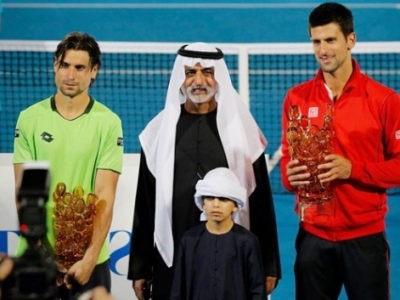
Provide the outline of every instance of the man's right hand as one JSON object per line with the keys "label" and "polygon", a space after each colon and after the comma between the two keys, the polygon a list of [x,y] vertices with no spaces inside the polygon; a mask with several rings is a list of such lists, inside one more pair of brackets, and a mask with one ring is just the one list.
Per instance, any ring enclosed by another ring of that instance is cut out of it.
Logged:
{"label": "man's right hand", "polygon": [[289,162],[286,167],[286,174],[289,182],[292,187],[297,188],[301,187],[302,186],[310,184],[310,181],[306,180],[310,177],[310,173],[307,172],[307,166],[303,165],[297,165],[299,164],[299,160],[295,159],[290,161]]}
{"label": "man's right hand", "polygon": [[[11,274],[13,267],[14,264],[11,258],[7,257],[5,253],[1,253],[0,256],[0,283],[1,283]],[[0,300],[1,298],[1,289],[0,290]]]}
{"label": "man's right hand", "polygon": [[134,280],[132,285],[136,296],[138,299],[139,300],[147,300],[149,299],[145,297],[150,294],[149,293],[150,291],[148,290],[150,287],[147,279],[137,279],[139,280]]}

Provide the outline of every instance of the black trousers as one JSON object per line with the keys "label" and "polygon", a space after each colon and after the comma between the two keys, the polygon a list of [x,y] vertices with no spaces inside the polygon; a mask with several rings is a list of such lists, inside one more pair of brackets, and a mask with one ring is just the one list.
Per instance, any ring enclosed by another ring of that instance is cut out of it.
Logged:
{"label": "black trousers", "polygon": [[65,285],[61,285],[58,289],[60,300],[74,300],[81,294],[95,287],[100,286],[104,286],[109,293],[111,289],[111,275],[109,265],[109,260],[108,260],[100,264],[96,265],[90,278],[87,284],[83,286],[79,285],[80,284],[75,284],[72,290],[68,290]]}
{"label": "black trousers", "polygon": [[390,300],[389,283],[389,246],[384,232],[354,239],[344,241],[336,242],[327,241],[300,229],[296,239],[296,248],[297,254],[294,268],[296,285],[296,300],[335,300],[339,297],[342,287],[344,287],[349,300]]}
{"label": "black trousers", "polygon": [[152,300],[166,300],[170,299],[170,296],[173,278],[173,267],[170,268],[166,265],[156,248],[155,251],[155,255],[153,269],[152,295]]}

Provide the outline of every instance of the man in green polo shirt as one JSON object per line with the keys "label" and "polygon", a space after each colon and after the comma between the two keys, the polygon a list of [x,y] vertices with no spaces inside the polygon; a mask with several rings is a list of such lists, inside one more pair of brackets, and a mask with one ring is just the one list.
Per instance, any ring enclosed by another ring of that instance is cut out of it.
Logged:
{"label": "man in green polo shirt", "polygon": [[[16,125],[13,162],[16,183],[21,175],[24,162],[32,161],[49,161],[51,175],[50,198],[47,204],[47,218],[48,228],[47,239],[53,248],[56,234],[54,227],[54,203],[52,195],[58,183],[64,183],[68,192],[79,186],[83,188],[85,194],[94,193],[98,197],[96,214],[93,223],[93,233],[90,243],[81,260],[76,262],[66,271],[60,291],[60,299],[71,299],[72,293],[83,292],[99,285],[104,285],[109,292],[111,288],[111,276],[109,266],[109,255],[106,240],[112,220],[112,214],[118,178],[122,168],[123,148],[123,139],[121,121],[119,117],[109,109],[92,98],[88,93],[89,87],[96,77],[101,66],[99,46],[92,36],[82,33],[73,32],[65,37],[56,48],[54,60],[55,83],[57,87],[56,94],[33,105],[21,112]],[[17,248],[17,255],[23,253],[27,243],[21,239]]]}

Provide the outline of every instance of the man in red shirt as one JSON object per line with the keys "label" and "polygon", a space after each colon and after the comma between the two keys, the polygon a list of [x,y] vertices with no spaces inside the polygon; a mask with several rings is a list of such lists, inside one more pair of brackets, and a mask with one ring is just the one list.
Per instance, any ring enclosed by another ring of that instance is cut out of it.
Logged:
{"label": "man in red shirt", "polygon": [[[284,185],[289,191],[296,192],[296,211],[301,217],[300,227],[296,241],[296,249],[297,253],[295,265],[296,289],[296,300],[338,299],[343,284],[349,300],[380,300],[389,299],[389,248],[385,233],[385,216],[388,210],[386,188],[400,186],[400,119],[398,115],[400,108],[400,97],[395,91],[379,83],[362,73],[358,64],[351,56],[351,49],[355,46],[356,40],[351,11],[342,5],[330,2],[322,4],[313,10],[309,17],[309,31],[315,56],[320,68],[315,78],[290,89],[284,101],[282,122],[283,127],[282,148],[283,156],[281,164],[282,180]],[[298,191],[310,185],[310,173],[306,166],[297,159],[292,159],[287,135],[290,109],[297,105],[301,115],[307,117],[311,124],[321,127],[327,104],[333,105],[333,153],[325,156],[324,161],[317,166],[320,171],[318,179],[321,184],[329,183],[333,190],[333,198],[325,203],[317,203],[306,205],[299,203]]]}

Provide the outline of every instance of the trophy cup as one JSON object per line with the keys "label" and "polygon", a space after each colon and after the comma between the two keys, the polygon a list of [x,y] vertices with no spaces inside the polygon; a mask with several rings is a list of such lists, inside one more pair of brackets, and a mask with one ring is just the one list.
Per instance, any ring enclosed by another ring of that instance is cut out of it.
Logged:
{"label": "trophy cup", "polygon": [[90,243],[92,238],[94,217],[96,213],[96,209],[97,195],[90,193],[88,194],[85,202],[84,195],[84,191],[82,187],[78,186],[74,188],[72,193],[66,192],[66,185],[62,182],[57,184],[55,191],[53,193],[53,200],[55,203],[54,215],[55,239],[54,253],[56,262],[68,269],[76,262],[82,259],[84,254]]}
{"label": "trophy cup", "polygon": [[289,112],[289,120],[286,138],[289,143],[289,151],[291,158],[299,160],[299,165],[307,165],[307,171],[310,175],[309,180],[310,184],[300,187],[298,192],[299,202],[302,208],[306,205],[321,203],[323,204],[333,198],[333,191],[330,182],[322,183],[318,180],[318,175],[323,172],[316,167],[325,162],[324,157],[328,154],[333,153],[333,139],[334,135],[333,122],[333,106],[330,104],[326,104],[326,113],[324,116],[322,127],[312,124],[310,119],[306,116],[302,115],[298,105],[291,106]]}

